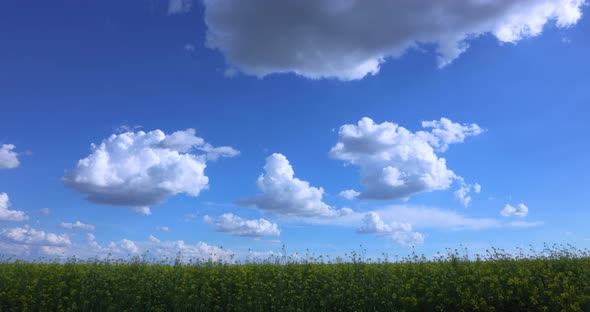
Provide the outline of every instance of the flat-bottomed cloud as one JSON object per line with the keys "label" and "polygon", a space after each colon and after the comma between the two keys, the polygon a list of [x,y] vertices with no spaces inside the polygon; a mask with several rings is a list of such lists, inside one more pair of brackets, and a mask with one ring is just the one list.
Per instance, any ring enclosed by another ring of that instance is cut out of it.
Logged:
{"label": "flat-bottomed cloud", "polygon": [[[195,135],[194,128],[167,134],[159,130],[148,132],[129,132],[112,135],[98,145],[92,145],[92,153],[85,158],[81,159],[73,170],[67,172],[64,178],[67,186],[86,194],[88,200],[95,203],[130,207],[140,214],[150,214],[149,207],[162,203],[167,197],[181,193],[197,196],[208,187],[209,178],[205,174],[206,163],[208,159],[216,159],[220,157],[232,157],[238,155],[238,151],[230,147],[214,147]],[[201,154],[190,153],[202,150]]]}
{"label": "flat-bottomed cloud", "polygon": [[257,196],[247,199],[239,200],[238,204],[246,206],[254,206],[268,214],[295,217],[323,217],[338,216],[344,213],[348,213],[348,210],[337,210],[322,201],[324,190],[320,188],[313,187],[307,182],[294,177],[294,172],[292,167],[287,159],[284,155],[275,153],[267,157],[264,172],[257,180],[257,185],[259,192]]}
{"label": "flat-bottomed cloud", "polygon": [[338,142],[331,150],[330,154],[333,158],[343,160],[353,165],[360,167],[361,175],[360,183],[366,187],[365,191],[345,190],[340,195],[350,198],[385,200],[406,198],[416,193],[448,189],[455,179],[463,180],[447,167],[446,160],[435,153],[435,149],[443,151],[447,149],[449,144],[463,142],[465,137],[481,134],[481,129],[476,124],[462,125],[443,118],[439,121],[423,122],[423,127],[434,130],[412,132],[394,123],[388,122],[377,124],[370,118],[364,117],[356,124],[347,124],[340,127]]}

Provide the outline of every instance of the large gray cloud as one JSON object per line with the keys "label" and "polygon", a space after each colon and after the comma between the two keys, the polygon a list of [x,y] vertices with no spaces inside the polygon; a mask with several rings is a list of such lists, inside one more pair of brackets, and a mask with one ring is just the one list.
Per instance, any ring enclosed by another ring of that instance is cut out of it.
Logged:
{"label": "large gray cloud", "polygon": [[586,0],[460,0],[450,1],[428,0],[374,0],[370,1],[350,0],[288,0],[284,1],[268,0],[204,0],[207,30],[207,45],[222,52],[230,65],[248,74],[262,76],[274,73],[292,72],[310,78],[334,77],[345,80],[359,79],[369,74],[377,73],[381,64],[388,58],[401,56],[407,49],[425,44],[434,44],[439,67],[450,63],[468,48],[468,40],[483,34],[492,34],[501,42],[515,43],[525,37],[540,35],[545,24],[553,20],[558,27],[567,27],[575,24],[581,18],[581,8]]}
{"label": "large gray cloud", "polygon": [[[221,157],[232,157],[238,155],[238,151],[230,147],[214,147],[195,135],[194,128],[167,134],[159,130],[148,132],[128,132],[120,134],[113,134],[98,145],[92,144],[92,153],[79,161],[74,169],[66,173],[65,180],[67,186],[86,194],[89,201],[102,204],[130,207],[142,214],[150,214],[149,206],[160,204],[169,196],[183,193],[193,196],[198,196],[200,192],[208,187],[208,178],[205,174],[206,160]],[[204,153],[195,154],[196,150]]]}
{"label": "large gray cloud", "polygon": [[361,192],[350,190],[340,193],[350,199],[354,197],[384,200],[405,198],[416,193],[448,189],[454,180],[464,180],[447,168],[445,159],[438,156],[434,150],[446,150],[449,144],[461,142],[468,136],[473,136],[481,133],[481,128],[475,124],[468,125],[455,123],[445,118],[438,121],[422,122],[424,127],[432,131],[421,131],[413,132],[396,124],[389,122],[377,124],[369,118],[365,117],[356,124],[347,124],[340,127],[338,143],[329,151],[332,157],[343,160],[361,168],[361,178],[360,183],[367,188]]}

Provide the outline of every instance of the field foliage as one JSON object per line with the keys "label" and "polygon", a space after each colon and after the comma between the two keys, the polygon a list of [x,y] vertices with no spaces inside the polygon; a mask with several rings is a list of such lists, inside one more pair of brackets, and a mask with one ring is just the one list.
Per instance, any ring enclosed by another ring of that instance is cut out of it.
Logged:
{"label": "field foliage", "polygon": [[365,259],[361,254],[353,253],[344,259],[276,257],[265,260],[237,263],[197,260],[186,263],[180,261],[160,262],[139,257],[128,260],[87,260],[71,259],[51,262],[43,261],[28,262],[3,258],[0,262],[0,311],[341,311],[590,311],[590,258],[588,252],[562,246],[547,248],[539,252],[510,254],[498,249],[492,249],[485,255],[466,256],[464,252],[450,251],[429,259],[414,254],[394,261],[386,259]]}

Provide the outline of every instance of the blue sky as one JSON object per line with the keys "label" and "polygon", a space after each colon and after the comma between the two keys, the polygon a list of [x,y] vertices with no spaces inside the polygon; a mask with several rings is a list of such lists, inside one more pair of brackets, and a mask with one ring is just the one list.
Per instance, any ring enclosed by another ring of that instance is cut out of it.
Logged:
{"label": "blue sky", "polygon": [[[2,252],[24,258],[67,255],[102,256],[111,253],[122,257],[148,251],[164,257],[180,251],[190,256],[225,255],[232,252],[242,257],[286,251],[338,256],[364,246],[370,256],[406,254],[414,247],[426,255],[462,244],[477,252],[493,245],[511,250],[519,246],[566,243],[582,248],[590,246],[588,219],[588,117],[590,54],[588,7],[583,1],[562,0],[499,1],[490,7],[465,0],[452,7],[429,0],[410,8],[387,0],[370,3],[318,1],[279,4],[263,0],[239,3],[235,0],[155,1],[60,1],[56,4],[15,2],[3,5],[1,14],[0,84],[0,192],[0,244]],[[433,23],[431,12],[446,12]]]}

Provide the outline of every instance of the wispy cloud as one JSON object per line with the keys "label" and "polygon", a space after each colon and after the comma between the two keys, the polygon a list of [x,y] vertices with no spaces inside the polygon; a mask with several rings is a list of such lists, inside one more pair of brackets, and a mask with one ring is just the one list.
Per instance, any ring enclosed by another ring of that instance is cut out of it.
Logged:
{"label": "wispy cloud", "polygon": [[194,0],[169,0],[168,7],[168,15],[182,14],[187,13],[192,9],[193,1]]}
{"label": "wispy cloud", "polygon": [[478,195],[481,191],[481,187],[482,186],[477,183],[473,184],[474,185],[468,184],[467,184],[463,181],[461,181],[461,187],[457,190],[454,193],[455,198],[460,201],[462,205],[466,207],[468,206],[472,199],[470,194],[472,191]]}
{"label": "wispy cloud", "polygon": [[38,214],[41,215],[49,215],[50,213],[50,209],[48,208],[43,208],[39,210],[38,209]]}
{"label": "wispy cloud", "polygon": [[412,228],[423,230],[438,230],[467,231],[486,230],[504,228],[517,228],[539,226],[545,223],[537,221],[527,222],[508,222],[494,218],[489,218],[471,217],[452,210],[441,209],[434,207],[403,205],[392,205],[381,207],[371,211],[363,212],[355,211],[348,215],[332,218],[302,218],[293,221],[311,224],[318,224],[351,227],[358,227],[363,223],[363,219],[367,213],[373,212],[377,214],[383,222],[390,223],[394,222],[411,224]]}
{"label": "wispy cloud", "polygon": [[78,229],[82,230],[91,231],[95,230],[95,226],[90,224],[86,224],[79,221],[75,221],[77,222],[70,223],[66,222],[62,222],[60,225],[60,227],[64,229],[68,229],[73,230]]}

